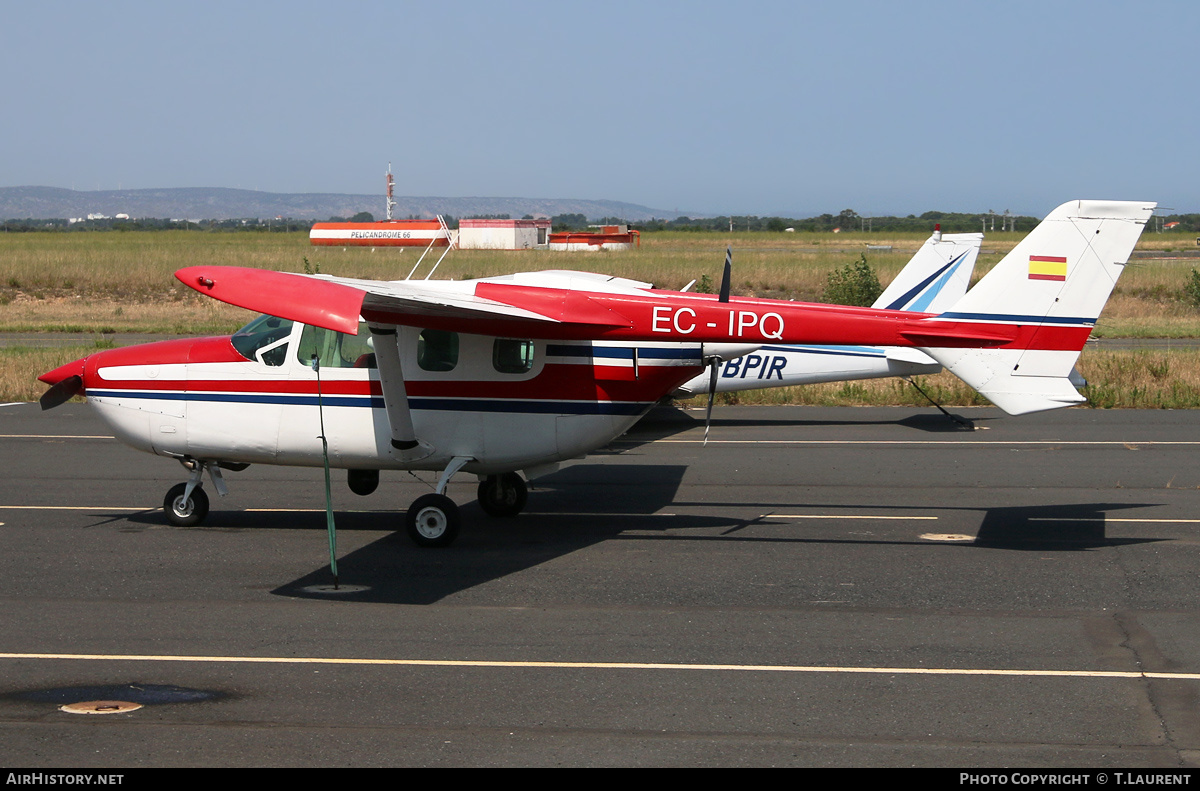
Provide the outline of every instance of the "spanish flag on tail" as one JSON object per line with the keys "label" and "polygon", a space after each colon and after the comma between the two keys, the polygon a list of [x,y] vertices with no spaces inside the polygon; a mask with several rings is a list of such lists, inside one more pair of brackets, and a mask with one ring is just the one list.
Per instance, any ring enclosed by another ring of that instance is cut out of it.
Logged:
{"label": "spanish flag on tail", "polygon": [[1067,257],[1030,255],[1029,260],[1029,279],[1042,280],[1065,281],[1067,273]]}

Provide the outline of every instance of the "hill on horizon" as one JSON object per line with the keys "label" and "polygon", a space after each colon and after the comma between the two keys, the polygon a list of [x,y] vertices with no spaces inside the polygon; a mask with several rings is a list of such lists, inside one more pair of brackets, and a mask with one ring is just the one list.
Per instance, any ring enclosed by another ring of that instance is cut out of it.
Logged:
{"label": "hill on horizon", "polygon": [[[0,187],[0,218],[13,220],[75,218],[95,214],[110,216],[126,214],[133,218],[216,220],[277,217],[320,221],[335,217],[349,217],[366,210],[379,219],[386,217],[386,203],[383,195],[360,195],[329,193],[276,193],[230,188],[177,188],[81,191],[52,187]],[[506,197],[422,197],[404,196],[397,197],[393,217],[433,217],[439,214],[458,218],[481,215],[548,216],[579,213],[591,219],[618,217],[635,222],[652,218],[673,219],[681,213],[617,201]]]}

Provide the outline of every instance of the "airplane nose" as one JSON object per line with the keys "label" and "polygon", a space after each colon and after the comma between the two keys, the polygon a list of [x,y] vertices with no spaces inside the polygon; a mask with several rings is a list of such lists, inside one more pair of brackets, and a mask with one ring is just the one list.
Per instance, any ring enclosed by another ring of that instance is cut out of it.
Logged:
{"label": "airplane nose", "polygon": [[87,358],[85,357],[59,367],[38,377],[39,380],[51,386],[42,396],[39,400],[42,410],[48,410],[66,402],[76,395],[84,395],[85,391],[84,382],[85,365]]}
{"label": "airplane nose", "polygon": [[49,372],[42,374],[37,378],[41,381],[52,386],[72,376],[77,376],[82,379],[86,357],[66,364]]}

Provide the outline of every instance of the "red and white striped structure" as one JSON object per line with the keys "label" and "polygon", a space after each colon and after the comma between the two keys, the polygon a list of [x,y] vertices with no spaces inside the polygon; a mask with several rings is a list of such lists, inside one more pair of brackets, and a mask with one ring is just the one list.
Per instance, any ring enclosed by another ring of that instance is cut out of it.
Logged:
{"label": "red and white striped structure", "polygon": [[445,226],[437,219],[406,219],[369,223],[335,222],[315,223],[310,231],[310,241],[313,246],[421,247],[444,247],[449,245],[450,235]]}
{"label": "red and white striped structure", "polygon": [[628,230],[626,226],[601,226],[599,232],[562,232],[550,234],[549,245],[551,251],[589,251],[612,250],[628,250],[640,245],[640,233],[635,230]]}

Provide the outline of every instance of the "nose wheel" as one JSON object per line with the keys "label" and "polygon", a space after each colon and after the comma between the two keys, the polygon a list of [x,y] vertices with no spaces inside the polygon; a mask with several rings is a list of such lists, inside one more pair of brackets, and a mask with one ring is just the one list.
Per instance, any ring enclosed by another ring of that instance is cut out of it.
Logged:
{"label": "nose wheel", "polygon": [[[227,495],[228,491],[221,474],[219,463],[192,459],[180,459],[181,462],[190,473],[188,482],[178,484],[169,489],[164,499],[163,507],[167,520],[171,525],[183,527],[195,526],[203,521],[209,511],[209,498],[201,486],[203,476],[206,470],[218,494],[223,497]],[[247,465],[232,465],[228,468],[235,470],[244,469]]]}
{"label": "nose wheel", "polygon": [[169,523],[175,526],[188,527],[196,525],[203,521],[209,509],[209,501],[207,495],[201,487],[195,486],[188,491],[189,485],[185,483],[179,483],[171,488],[165,496],[163,508]]}

